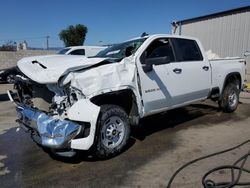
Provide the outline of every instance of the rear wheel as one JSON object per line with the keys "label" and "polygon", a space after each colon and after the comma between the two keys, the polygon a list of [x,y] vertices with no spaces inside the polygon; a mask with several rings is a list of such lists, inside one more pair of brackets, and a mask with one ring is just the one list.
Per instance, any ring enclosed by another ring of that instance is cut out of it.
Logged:
{"label": "rear wheel", "polygon": [[97,132],[96,145],[95,152],[97,157],[102,158],[109,158],[114,156],[120,153],[126,146],[128,142],[130,135],[130,130],[129,119],[127,114],[124,109],[118,106],[114,105],[102,105],[101,110],[97,125],[98,127]]}
{"label": "rear wheel", "polygon": [[219,105],[221,109],[225,112],[232,112],[236,110],[239,103],[239,94],[240,92],[238,87],[237,84],[231,83],[229,83],[225,88],[222,94],[222,99],[219,101]]}

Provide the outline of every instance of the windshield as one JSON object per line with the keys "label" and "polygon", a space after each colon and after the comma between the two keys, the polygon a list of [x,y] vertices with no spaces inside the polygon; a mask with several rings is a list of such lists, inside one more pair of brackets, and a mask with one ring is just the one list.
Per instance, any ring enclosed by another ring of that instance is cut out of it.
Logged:
{"label": "windshield", "polygon": [[60,50],[56,53],[59,54],[65,54],[71,49],[69,48],[64,48]]}
{"label": "windshield", "polygon": [[96,55],[95,57],[108,57],[113,58],[122,59],[131,55],[137,51],[137,50],[143,43],[147,38],[139,38],[141,39],[137,39],[129,41],[124,42],[119,44],[115,44],[110,47],[106,48],[108,49],[103,50]]}

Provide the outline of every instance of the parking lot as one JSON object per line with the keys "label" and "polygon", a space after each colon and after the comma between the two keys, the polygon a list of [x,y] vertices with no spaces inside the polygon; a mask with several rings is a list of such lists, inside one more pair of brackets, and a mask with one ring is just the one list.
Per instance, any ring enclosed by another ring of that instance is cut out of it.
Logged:
{"label": "parking lot", "polygon": [[[234,146],[250,138],[250,93],[242,93],[240,99],[241,103],[235,113],[229,114],[218,111],[217,105],[212,102],[202,102],[154,116],[149,117],[143,120],[141,127],[133,130],[130,146],[123,153],[116,157],[111,159],[102,161],[94,159],[87,152],[83,152],[73,159],[67,159],[54,156],[37,146],[23,130],[17,131],[17,125],[15,122],[15,112],[14,105],[9,102],[5,91],[13,86],[9,85],[0,85],[0,179],[1,187],[109,187],[165,187],[169,179],[176,169],[185,163],[195,158]],[[201,187],[201,177],[210,169],[220,165],[231,164],[249,150],[249,144],[234,151],[218,156],[201,161],[189,167],[179,174],[175,180],[172,187],[183,187],[188,188]],[[221,171],[216,177],[216,179],[222,179],[229,177],[225,171]],[[249,160],[245,167],[250,167]],[[243,179],[250,181],[248,177],[243,177]]]}

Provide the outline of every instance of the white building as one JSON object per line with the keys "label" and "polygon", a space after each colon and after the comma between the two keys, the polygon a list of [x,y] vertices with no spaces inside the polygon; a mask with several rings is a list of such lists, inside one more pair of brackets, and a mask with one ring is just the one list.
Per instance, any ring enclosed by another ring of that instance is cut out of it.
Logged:
{"label": "white building", "polygon": [[17,51],[22,50],[27,50],[28,45],[26,41],[24,41],[17,44]]}
{"label": "white building", "polygon": [[[211,50],[215,53],[222,57],[233,56],[237,56],[244,57],[244,52],[249,51],[250,53],[250,6],[246,6],[248,7],[243,7],[213,14],[203,16],[184,20],[177,21],[172,23],[172,32],[176,34],[183,35],[192,36],[200,39],[206,51]],[[247,59],[247,64],[248,72],[250,75],[250,55],[245,59]]]}

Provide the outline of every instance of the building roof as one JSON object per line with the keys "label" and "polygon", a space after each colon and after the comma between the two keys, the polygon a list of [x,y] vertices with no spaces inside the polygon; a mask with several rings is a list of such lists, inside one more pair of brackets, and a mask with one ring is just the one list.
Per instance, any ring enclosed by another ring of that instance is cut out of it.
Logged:
{"label": "building roof", "polygon": [[224,16],[233,14],[238,13],[250,11],[250,6],[244,6],[246,7],[242,7],[238,8],[225,11],[215,13],[211,14],[198,17],[182,20],[176,22],[174,23],[181,24],[179,23],[183,24],[186,24],[199,21],[207,19],[211,19],[212,18]]}

